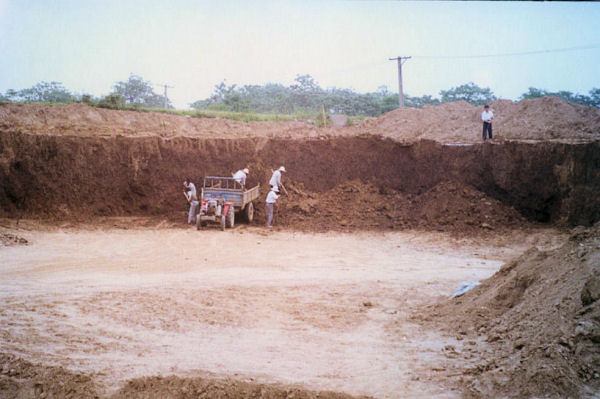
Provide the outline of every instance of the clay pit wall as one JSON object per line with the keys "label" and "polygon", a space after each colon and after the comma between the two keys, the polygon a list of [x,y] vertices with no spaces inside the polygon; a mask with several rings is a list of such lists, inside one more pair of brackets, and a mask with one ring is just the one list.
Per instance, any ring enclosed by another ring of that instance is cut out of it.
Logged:
{"label": "clay pit wall", "polygon": [[271,169],[283,164],[289,170],[285,179],[303,184],[305,189],[317,193],[328,190],[345,181],[358,179],[405,193],[420,193],[445,180],[451,179],[470,185],[517,209],[530,220],[562,224],[591,225],[600,219],[600,142],[572,144],[554,142],[448,145],[426,140],[405,144],[377,136],[334,137],[317,139],[249,138],[227,139],[179,137],[165,138],[156,136],[136,137],[117,136],[107,137],[83,137],[3,132],[0,136],[0,203],[3,218],[38,217],[58,219],[83,218],[92,216],[169,215],[180,213],[186,204],[181,191],[183,178],[188,176],[200,186],[203,175],[222,175],[248,165],[251,169],[249,184],[261,183],[263,198]]}

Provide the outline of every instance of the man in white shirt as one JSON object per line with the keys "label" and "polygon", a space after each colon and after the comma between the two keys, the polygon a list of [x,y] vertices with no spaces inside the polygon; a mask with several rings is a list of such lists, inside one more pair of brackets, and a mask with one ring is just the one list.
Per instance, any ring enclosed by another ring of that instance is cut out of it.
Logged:
{"label": "man in white shirt", "polygon": [[266,198],[266,202],[267,222],[267,226],[268,228],[272,228],[272,222],[273,218],[274,206],[276,201],[279,197],[279,194],[277,190],[271,189],[268,194]]}
{"label": "man in white shirt", "polygon": [[482,137],[485,142],[486,138],[486,131],[489,132],[489,138],[491,141],[493,137],[492,134],[492,128],[493,112],[490,110],[489,105],[486,104],[484,107],[484,110],[481,115],[483,123],[483,128]]}
{"label": "man in white shirt", "polygon": [[186,178],[183,184],[184,186],[184,194],[189,204],[188,224],[194,223],[196,219],[196,212],[199,202],[197,198],[197,194],[195,185],[191,182],[190,178]]}
{"label": "man in white shirt", "polygon": [[281,186],[282,187],[284,191],[287,195],[287,193],[281,182],[281,173],[286,171],[285,167],[281,166],[278,170],[274,171],[271,178],[269,183],[271,188],[272,189],[278,192]]}
{"label": "man in white shirt", "polygon": [[238,170],[236,173],[232,174],[234,180],[241,184],[243,186],[245,186],[247,176],[249,173],[249,169],[247,168],[242,169],[244,170]]}

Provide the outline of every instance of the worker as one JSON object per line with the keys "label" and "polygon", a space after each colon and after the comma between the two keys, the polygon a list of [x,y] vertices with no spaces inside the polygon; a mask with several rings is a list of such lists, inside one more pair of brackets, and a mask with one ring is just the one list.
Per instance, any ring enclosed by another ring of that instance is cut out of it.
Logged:
{"label": "worker", "polygon": [[199,202],[197,198],[196,186],[192,183],[190,178],[186,178],[183,184],[184,186],[184,194],[189,204],[188,223],[189,224],[195,223],[196,219],[196,213]]}
{"label": "worker", "polygon": [[236,181],[243,186],[245,186],[246,182],[247,175],[249,174],[249,169],[247,168],[242,169],[244,170],[239,170],[233,174],[232,175],[234,180]]}
{"label": "worker", "polygon": [[489,132],[489,138],[491,141],[493,137],[492,134],[492,127],[493,113],[490,109],[489,105],[487,103],[484,107],[484,110],[481,115],[483,123],[483,128],[482,137],[484,142],[486,139],[486,131]]}
{"label": "worker", "polygon": [[274,206],[276,201],[279,197],[279,192],[276,190],[272,188],[269,192],[266,198],[266,204],[267,222],[267,226],[268,228],[272,228],[272,223],[274,210]]}
{"label": "worker", "polygon": [[286,171],[285,167],[281,166],[278,170],[274,171],[271,178],[269,183],[271,188],[272,189],[278,192],[281,191],[278,189],[283,188],[284,192],[287,193],[286,189],[283,186],[281,182],[281,173]]}

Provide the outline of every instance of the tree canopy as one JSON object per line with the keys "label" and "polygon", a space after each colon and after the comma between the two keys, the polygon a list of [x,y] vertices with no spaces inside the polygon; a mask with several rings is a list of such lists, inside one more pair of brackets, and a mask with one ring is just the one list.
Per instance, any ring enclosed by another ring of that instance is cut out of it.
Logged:
{"label": "tree canopy", "polygon": [[556,96],[568,102],[596,107],[600,107],[600,89],[598,88],[591,89],[589,92],[589,96],[579,94],[575,94],[569,91],[550,92],[545,90],[532,87],[529,87],[528,91],[522,94],[519,98],[520,100],[537,98],[545,96]]}
{"label": "tree canopy", "polygon": [[[358,93],[351,89],[329,88],[323,90],[311,75],[298,75],[295,79],[293,84],[288,87],[280,84],[270,83],[261,86],[255,85],[238,86],[234,84],[229,85],[224,81],[216,85],[212,94],[209,98],[193,102],[190,106],[195,109],[206,109],[290,114],[297,113],[316,112],[320,111],[323,105],[328,112],[351,115],[378,116],[398,107],[398,95],[389,92],[386,86],[381,86],[377,92],[367,93]],[[409,106],[420,107],[424,105],[437,105],[440,101],[429,96],[417,97],[405,96],[405,103]]]}
{"label": "tree canopy", "polygon": [[[137,75],[131,74],[127,81],[121,81],[114,85],[114,90],[111,94],[121,95],[125,100],[125,104],[131,106],[139,106],[153,108],[164,108],[164,96],[155,93],[151,81],[145,81]],[[167,106],[169,108],[173,108],[169,100]]]}
{"label": "tree canopy", "polygon": [[483,105],[496,99],[496,98],[490,88],[482,88],[471,82],[446,90],[440,91],[441,98],[441,102],[465,101],[473,105]]}
{"label": "tree canopy", "polygon": [[49,82],[42,81],[30,88],[17,91],[10,89],[2,97],[6,100],[18,102],[45,102],[66,103],[75,101],[76,97],[65,88],[63,87],[62,83],[53,81]]}

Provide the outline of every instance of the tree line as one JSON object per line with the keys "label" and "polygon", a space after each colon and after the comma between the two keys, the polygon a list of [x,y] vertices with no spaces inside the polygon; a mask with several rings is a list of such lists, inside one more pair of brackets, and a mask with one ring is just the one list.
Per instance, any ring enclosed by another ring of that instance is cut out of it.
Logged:
{"label": "tree line", "polygon": [[[65,88],[61,82],[41,82],[30,88],[17,91],[12,89],[0,94],[0,101],[31,103],[70,103],[79,102],[101,107],[118,109],[125,108],[164,108],[164,96],[154,92],[152,83],[143,79],[137,75],[131,74],[127,81],[120,81],[115,84],[111,93],[102,97],[95,97],[89,94],[75,94]],[[173,109],[171,102],[167,98],[167,109]]]}
{"label": "tree line", "polygon": [[[277,83],[269,83],[262,85],[227,85],[225,81],[216,85],[212,94],[207,98],[196,101],[190,105],[192,109],[258,113],[291,114],[312,113],[319,112],[323,106],[328,113],[356,116],[366,116],[375,117],[392,110],[398,108],[398,94],[389,92],[386,86],[381,86],[376,92],[366,93],[358,93],[351,89],[333,88],[324,89],[309,75],[298,75],[291,86],[287,86]],[[8,90],[5,94],[0,93],[0,101],[61,103],[80,102],[95,106],[118,109],[131,108],[164,108],[164,96],[154,92],[152,83],[132,73],[128,80],[117,82],[110,94],[97,98],[87,94],[77,95],[70,92],[59,82],[41,82],[30,88],[18,91]],[[426,105],[433,105],[462,100],[474,105],[482,105],[497,99],[489,87],[481,87],[472,82],[445,90],[440,90],[438,99],[430,95],[416,96],[404,95],[405,106],[419,108]],[[528,99],[551,95],[572,103],[596,107],[600,107],[600,89],[596,88],[589,91],[589,95],[576,94],[569,91],[552,92],[531,87],[518,99]],[[167,109],[173,109],[172,103],[168,100]]]}

